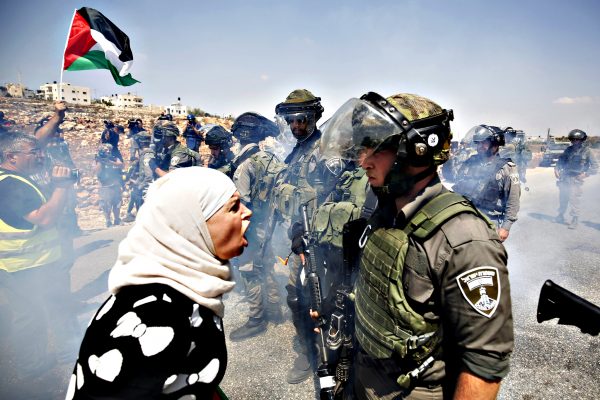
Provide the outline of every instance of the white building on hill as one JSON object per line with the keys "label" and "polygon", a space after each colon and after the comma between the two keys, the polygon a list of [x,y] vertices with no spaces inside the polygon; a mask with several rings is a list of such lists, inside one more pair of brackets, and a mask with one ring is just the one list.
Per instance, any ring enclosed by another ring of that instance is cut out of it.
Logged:
{"label": "white building on hill", "polygon": [[188,107],[182,104],[180,100],[180,98],[179,97],[177,103],[173,103],[169,106],[165,107],[165,111],[175,117],[176,116],[186,116],[188,113]]}
{"label": "white building on hill", "polygon": [[[79,86],[74,86],[68,83],[63,82],[61,86],[55,82],[52,84],[47,83],[39,87],[43,94],[44,99],[49,100],[63,100],[68,103],[83,105],[91,105],[91,88]],[[60,94],[58,93],[60,88]]]}
{"label": "white building on hill", "polygon": [[128,93],[126,94],[117,94],[106,96],[101,97],[101,101],[108,103],[108,102],[112,103],[115,108],[123,109],[132,108],[138,108],[143,107],[143,97],[134,94]]}

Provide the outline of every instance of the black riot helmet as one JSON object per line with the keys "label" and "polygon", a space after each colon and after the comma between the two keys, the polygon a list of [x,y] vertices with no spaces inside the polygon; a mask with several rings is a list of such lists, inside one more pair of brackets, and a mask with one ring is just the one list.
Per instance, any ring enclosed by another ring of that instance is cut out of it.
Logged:
{"label": "black riot helmet", "polygon": [[578,140],[585,141],[587,138],[587,133],[579,129],[574,129],[569,132],[568,137],[569,140]]}
{"label": "black riot helmet", "polygon": [[231,133],[221,126],[214,124],[206,125],[201,129],[201,133],[202,133],[205,139],[205,143],[209,146],[220,146],[221,150],[230,148],[232,145],[232,137]]}
{"label": "black riot helmet", "polygon": [[276,137],[279,133],[279,130],[277,126],[274,122],[259,114],[254,112],[246,112],[237,117],[231,128],[233,136],[238,139],[242,143],[248,143],[250,142],[257,143],[263,140],[268,136]]}
{"label": "black riot helmet", "polygon": [[482,125],[484,124],[473,127],[467,134],[467,136],[471,134],[475,143],[482,142],[488,140],[490,141],[490,146],[496,146],[500,147],[505,145],[504,131],[498,127],[489,125]]}
{"label": "black riot helmet", "polygon": [[316,129],[316,123],[321,117],[324,109],[320,102],[322,98],[314,96],[310,91],[304,89],[298,89],[291,92],[283,102],[278,104],[275,109],[276,114],[280,119],[280,129],[282,132],[295,121],[306,123],[306,132],[301,132],[292,130],[294,137],[299,141],[303,141],[309,138]]}

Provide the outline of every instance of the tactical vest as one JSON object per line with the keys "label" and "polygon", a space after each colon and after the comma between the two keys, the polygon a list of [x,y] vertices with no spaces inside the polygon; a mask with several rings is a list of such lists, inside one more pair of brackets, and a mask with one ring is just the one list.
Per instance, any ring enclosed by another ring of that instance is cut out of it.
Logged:
{"label": "tactical vest", "polygon": [[255,165],[257,178],[252,189],[252,193],[253,205],[256,199],[257,203],[257,207],[262,207],[268,204],[269,196],[271,194],[277,178],[281,172],[285,168],[285,164],[281,162],[272,154],[260,151],[251,156],[251,162]]}
{"label": "tactical vest", "polygon": [[569,147],[565,152],[565,158],[564,169],[568,176],[575,176],[580,174],[586,172],[587,156],[586,148],[582,146],[578,150],[573,147]]}
{"label": "tactical vest", "polygon": [[503,206],[504,200],[496,176],[506,163],[511,163],[514,165],[510,159],[505,159],[497,156],[494,161],[488,165],[470,165],[459,183],[455,187],[456,191],[466,196],[479,208],[488,212],[496,212],[501,213],[504,211]]}
{"label": "tactical vest", "polygon": [[[308,181],[311,160],[313,155],[319,147],[320,140],[316,139],[309,149],[294,162],[287,165],[285,170],[281,171],[278,181],[273,191],[274,203],[277,208],[284,218],[290,219],[298,214],[301,205],[315,199],[318,191]],[[308,213],[313,213],[310,209]]]}
{"label": "tactical vest", "polygon": [[333,201],[328,201],[319,206],[315,211],[311,225],[318,245],[342,249],[342,238],[343,228],[346,223],[360,217],[361,213],[361,208],[365,202],[367,190],[368,180],[365,169],[359,168],[355,170],[344,172],[341,177],[341,181],[336,187],[335,195]]}
{"label": "tactical vest", "polygon": [[[394,355],[413,364],[420,365],[429,357],[436,354],[441,342],[441,328],[438,324],[427,321],[424,317],[411,308],[407,300],[402,281],[404,268],[408,265],[422,276],[428,276],[429,263],[427,259],[409,251],[409,237],[418,240],[425,240],[438,230],[446,221],[461,213],[470,213],[480,216],[491,226],[491,222],[477,211],[469,201],[457,193],[445,192],[434,198],[417,212],[404,229],[376,229],[367,239],[360,262],[360,270],[355,290],[356,324],[356,336],[362,348],[373,358],[382,359],[390,358]],[[401,386],[408,387],[411,378],[405,373],[397,380]]]}
{"label": "tactical vest", "polygon": [[[19,229],[12,226],[0,219],[0,269],[10,272],[14,272],[24,270],[29,268],[42,266],[59,260],[61,257],[60,237],[57,228],[43,228],[36,226],[30,229]],[[33,188],[39,196],[43,203],[46,203],[46,198],[39,189],[25,178],[18,175],[14,175],[5,171],[0,171],[0,182],[8,177],[16,179]]]}

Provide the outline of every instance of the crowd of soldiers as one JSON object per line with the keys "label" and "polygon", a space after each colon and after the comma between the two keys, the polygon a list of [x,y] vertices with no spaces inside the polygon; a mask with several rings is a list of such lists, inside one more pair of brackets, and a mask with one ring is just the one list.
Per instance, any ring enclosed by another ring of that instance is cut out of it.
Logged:
{"label": "crowd of soldiers", "polygon": [[[139,119],[128,120],[128,137],[132,140],[129,169],[123,181],[124,162],[117,143],[126,128],[106,120],[94,168],[101,186],[101,206],[108,226],[121,224],[119,212],[124,181],[130,184],[131,194],[125,221],[133,221],[151,182],[175,169],[204,164],[198,149],[203,141],[211,151],[207,166],[221,171],[233,180],[243,201],[253,212],[246,252],[235,261],[249,306],[248,322],[230,332],[231,341],[245,340],[265,332],[269,323],[282,323],[281,295],[274,273],[275,256],[271,245],[273,232],[279,225],[287,231],[291,253],[284,262],[290,269],[285,296],[299,345],[296,358],[286,375],[289,384],[299,384],[317,373],[321,378],[321,390],[337,398],[395,398],[399,395],[422,398],[469,390],[497,393],[499,382],[506,374],[513,342],[510,294],[503,243],[518,215],[521,184],[526,181],[525,168],[531,159],[521,131],[489,125],[476,125],[461,144],[451,150],[450,122],[454,113],[421,96],[402,94],[384,98],[373,92],[347,102],[320,129],[316,126],[324,111],[320,98],[305,89],[294,90],[275,108],[276,122],[252,111],[237,116],[230,131],[219,125],[202,125],[190,114],[183,133],[169,115],[161,115],[149,133]],[[565,151],[556,168],[560,191],[559,223],[571,202],[570,228],[577,227],[582,181],[598,169],[589,149],[582,145],[588,135],[576,129],[568,135],[573,144]],[[291,135],[295,140],[293,149],[282,161],[265,147],[264,139]],[[454,184],[452,192],[442,186],[436,171],[444,164],[443,177]],[[316,320],[321,336],[313,333]]]}

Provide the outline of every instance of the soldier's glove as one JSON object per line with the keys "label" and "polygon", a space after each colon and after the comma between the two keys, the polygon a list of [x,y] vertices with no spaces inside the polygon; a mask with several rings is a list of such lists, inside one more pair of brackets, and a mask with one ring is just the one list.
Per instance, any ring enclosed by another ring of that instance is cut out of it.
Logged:
{"label": "soldier's glove", "polygon": [[291,227],[290,232],[291,244],[291,248],[292,252],[298,255],[304,253],[305,249],[303,237],[304,232],[303,225],[299,222],[295,222]]}

